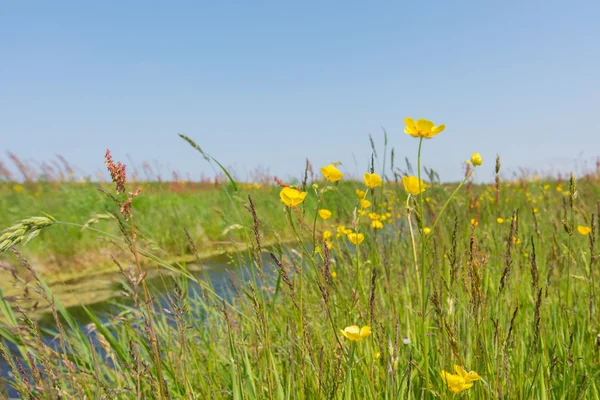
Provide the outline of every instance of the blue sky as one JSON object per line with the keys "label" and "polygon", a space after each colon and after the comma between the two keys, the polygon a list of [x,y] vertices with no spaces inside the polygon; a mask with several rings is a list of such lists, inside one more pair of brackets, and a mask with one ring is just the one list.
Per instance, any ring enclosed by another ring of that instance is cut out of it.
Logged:
{"label": "blue sky", "polygon": [[443,180],[457,179],[462,173],[462,162],[477,150],[485,157],[478,179],[492,179],[494,156],[500,153],[505,171],[523,168],[581,170],[584,161],[594,161],[600,150],[600,2],[511,1],[367,2],[34,2],[4,1],[0,5],[0,157],[7,164],[6,150],[27,159],[41,161],[61,154],[88,174],[101,170],[105,148],[111,148],[115,159],[157,162],[165,168],[189,173],[194,177],[212,171],[197,154],[175,135],[180,132],[194,138],[205,150],[241,175],[260,166],[281,177],[301,176],[306,156],[317,166],[339,160],[348,174],[364,173],[370,156],[369,133],[381,143],[383,126],[399,159],[416,157],[417,141],[403,133],[403,117],[424,117],[447,125],[447,131],[425,144],[424,164],[439,170]]}

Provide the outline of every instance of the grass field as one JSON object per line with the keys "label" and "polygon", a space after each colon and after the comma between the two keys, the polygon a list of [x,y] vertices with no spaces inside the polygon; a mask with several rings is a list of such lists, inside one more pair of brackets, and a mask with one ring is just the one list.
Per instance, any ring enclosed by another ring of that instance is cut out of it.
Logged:
{"label": "grass field", "polygon": [[[8,384],[24,398],[121,399],[137,398],[332,399],[510,398],[563,399],[600,399],[600,313],[598,301],[597,216],[600,211],[600,173],[565,180],[533,179],[502,181],[500,160],[482,160],[474,155],[461,184],[441,184],[430,170],[426,175],[427,138],[439,133],[428,125],[422,130],[414,131],[419,150],[404,172],[385,149],[389,162],[374,157],[375,170],[367,171],[363,181],[348,181],[333,165],[299,191],[274,185],[254,189],[231,183],[214,189],[167,189],[168,184],[147,184],[127,208],[134,188],[114,173],[116,188],[125,183],[129,189],[111,199],[88,184],[34,185],[15,191],[16,183],[2,185],[1,206],[10,212],[1,216],[5,231],[3,262],[19,266],[20,286],[36,292],[56,315],[55,347],[44,342],[29,309],[17,310],[18,298],[3,298],[0,355],[12,349],[19,363],[8,363],[13,375]],[[121,248],[115,259],[124,269],[114,274],[127,283],[123,295],[134,302],[105,324],[89,311],[92,329],[80,327],[44,282],[53,274],[39,275],[25,260],[52,257],[66,261],[87,253],[111,260],[104,249]],[[253,260],[252,278],[246,282],[232,278],[229,296],[218,296],[210,282],[188,272],[186,263],[172,261],[199,252],[212,242],[242,242]],[[178,287],[169,294],[168,306],[158,308],[144,279],[146,270],[158,267],[178,276]],[[473,185],[471,172],[495,164],[498,180],[488,185]],[[14,225],[15,220],[40,215],[43,210],[55,218]],[[16,243],[37,229],[42,232],[25,247]],[[100,231],[80,229],[98,214],[106,215],[90,226]],[[279,243],[267,259],[262,256],[268,243]],[[192,283],[200,285],[200,292],[188,291]],[[103,187],[114,196],[115,187]]]}

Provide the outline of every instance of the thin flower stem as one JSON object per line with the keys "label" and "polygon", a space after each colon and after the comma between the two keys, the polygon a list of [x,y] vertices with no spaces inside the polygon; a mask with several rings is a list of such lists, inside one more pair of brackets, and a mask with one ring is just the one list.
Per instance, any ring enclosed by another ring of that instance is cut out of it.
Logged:
{"label": "thin flower stem", "polygon": [[427,300],[426,283],[427,275],[425,257],[425,246],[424,227],[425,227],[422,189],[421,170],[421,154],[423,139],[424,138],[420,136],[418,152],[418,175],[419,195],[421,231],[421,282],[421,302],[422,324],[422,335],[424,354],[423,353],[425,364],[425,390],[428,390],[430,381],[429,370],[429,339],[427,335]]}
{"label": "thin flower stem", "polygon": [[[461,188],[468,180],[471,176],[472,175],[475,168],[473,168],[465,178],[457,187],[452,194],[448,199],[442,208],[442,209],[438,215],[431,229],[432,233],[433,232],[442,215],[453,198],[458,192]],[[430,234],[426,241],[430,240],[430,239],[433,235]]]}
{"label": "thin flower stem", "polygon": [[[409,202],[411,195],[409,194],[407,198],[406,208],[407,212],[407,220],[411,237],[411,242],[413,251],[413,255],[415,270],[417,278],[417,282],[420,282],[420,276],[418,262],[416,246],[414,236],[411,219],[410,211]],[[419,290],[419,294],[421,295],[421,288],[418,284],[417,286]]]}

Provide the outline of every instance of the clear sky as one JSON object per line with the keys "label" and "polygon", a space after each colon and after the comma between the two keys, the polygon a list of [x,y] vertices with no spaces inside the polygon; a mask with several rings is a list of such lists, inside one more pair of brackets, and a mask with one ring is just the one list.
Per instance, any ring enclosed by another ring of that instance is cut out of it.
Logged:
{"label": "clear sky", "polygon": [[524,1],[318,2],[280,1],[274,2],[22,1],[0,1],[0,159],[7,163],[6,150],[29,160],[44,161],[60,154],[89,174],[102,169],[104,149],[111,148],[115,159],[158,162],[166,168],[198,175],[212,172],[201,157],[175,135],[180,132],[192,137],[208,152],[241,175],[260,166],[281,177],[300,176],[307,156],[317,167],[340,159],[347,173],[364,173],[370,155],[369,132],[381,143],[383,126],[399,157],[415,157],[418,141],[403,133],[403,117],[425,118],[447,125],[446,131],[426,144],[423,163],[438,170],[445,181],[461,175],[462,162],[478,150],[485,160],[478,178],[492,179],[494,155],[500,153],[505,168],[583,168],[577,159],[590,161],[600,154],[600,1]]}

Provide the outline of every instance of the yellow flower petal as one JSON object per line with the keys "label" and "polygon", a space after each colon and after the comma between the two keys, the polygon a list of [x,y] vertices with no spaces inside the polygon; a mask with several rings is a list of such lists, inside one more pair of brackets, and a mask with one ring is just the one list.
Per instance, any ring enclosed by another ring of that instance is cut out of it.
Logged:
{"label": "yellow flower petal", "polygon": [[586,226],[581,226],[581,225],[577,227],[578,232],[582,235],[586,236],[590,234],[592,230],[591,228]]}
{"label": "yellow flower petal", "polygon": [[321,171],[323,175],[328,181],[332,182],[336,182],[340,180],[344,175],[343,173],[332,164],[329,165],[321,168]]}
{"label": "yellow flower petal", "polygon": [[324,209],[320,209],[318,212],[319,216],[324,220],[326,220],[331,217],[332,213],[330,210]]}

